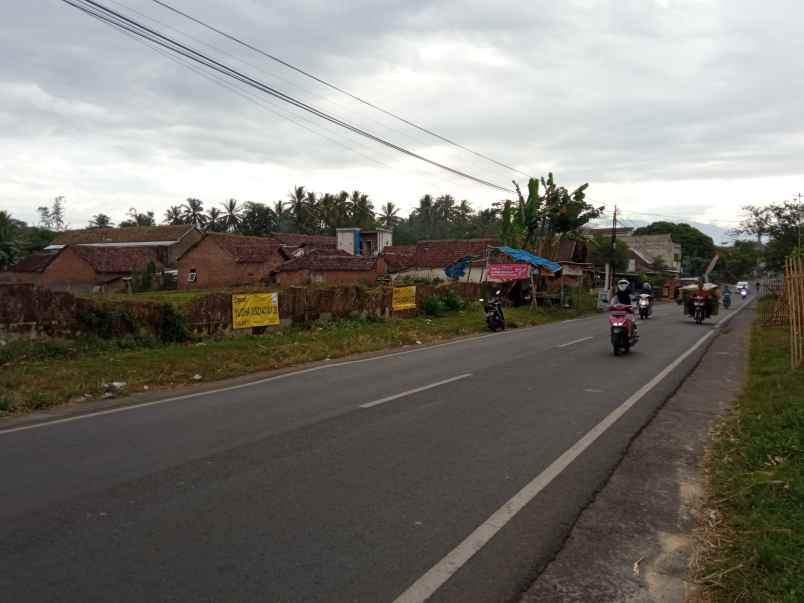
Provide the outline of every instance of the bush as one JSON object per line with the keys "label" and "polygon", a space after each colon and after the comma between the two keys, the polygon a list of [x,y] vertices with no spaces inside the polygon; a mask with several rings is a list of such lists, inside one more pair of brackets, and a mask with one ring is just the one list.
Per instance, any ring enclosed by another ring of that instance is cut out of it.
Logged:
{"label": "bush", "polygon": [[0,396],[0,412],[9,412],[13,409],[14,405],[10,399]]}
{"label": "bush", "polygon": [[447,310],[453,311],[460,310],[464,308],[465,303],[462,297],[453,289],[449,289],[446,294],[443,298],[443,302]]}
{"label": "bush", "polygon": [[422,309],[425,315],[432,316],[440,316],[446,313],[447,307],[440,297],[436,296],[431,296],[426,299],[423,305]]}
{"label": "bush", "polygon": [[160,306],[160,311],[159,336],[162,342],[169,343],[184,342],[192,338],[188,327],[186,317],[178,311],[173,305],[165,303]]}
{"label": "bush", "polygon": [[137,321],[127,310],[109,309],[93,306],[94,307],[82,308],[79,312],[78,317],[81,330],[101,338],[110,338],[137,333],[139,329]]}

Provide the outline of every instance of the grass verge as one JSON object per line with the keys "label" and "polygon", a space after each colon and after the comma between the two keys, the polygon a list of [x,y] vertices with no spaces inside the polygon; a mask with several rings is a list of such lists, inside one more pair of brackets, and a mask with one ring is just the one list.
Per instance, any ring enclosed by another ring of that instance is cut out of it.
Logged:
{"label": "grass verge", "polygon": [[[196,375],[200,375],[203,381],[210,381],[355,354],[380,351],[407,345],[426,344],[486,331],[482,310],[474,305],[463,310],[434,318],[421,317],[383,321],[349,320],[310,323],[301,327],[271,331],[258,335],[204,340],[183,344],[164,344],[155,339],[139,338],[17,341],[0,348],[0,413],[25,413],[78,399],[87,400],[104,395],[104,383],[125,382],[127,393],[141,392],[147,389],[165,388],[197,382]],[[574,310],[544,310],[540,308],[511,308],[506,311],[509,328],[532,326],[575,317],[582,313]]]}
{"label": "grass verge", "polygon": [[697,578],[705,585],[709,601],[804,601],[804,370],[792,371],[790,367],[788,332],[786,328],[769,328],[755,324],[751,336],[749,368],[745,389],[739,400],[735,415],[724,423],[716,437],[710,461],[712,495],[707,519],[710,529],[704,536],[704,565]]}

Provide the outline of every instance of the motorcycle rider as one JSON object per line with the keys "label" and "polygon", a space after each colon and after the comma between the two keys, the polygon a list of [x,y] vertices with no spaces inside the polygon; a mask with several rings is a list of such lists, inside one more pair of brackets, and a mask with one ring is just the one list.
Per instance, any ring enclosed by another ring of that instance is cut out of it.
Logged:
{"label": "motorcycle rider", "polygon": [[[627,279],[622,279],[617,282],[612,295],[610,294],[611,304],[616,304],[627,305],[633,309],[632,292],[631,284]],[[633,321],[634,334],[637,334],[638,329],[636,321]]]}
{"label": "motorcycle rider", "polygon": [[688,306],[688,312],[690,316],[694,315],[694,300],[697,298],[703,299],[705,303],[705,317],[710,319],[712,310],[711,305],[710,294],[704,287],[704,279],[699,277],[697,284],[697,290],[689,297]]}

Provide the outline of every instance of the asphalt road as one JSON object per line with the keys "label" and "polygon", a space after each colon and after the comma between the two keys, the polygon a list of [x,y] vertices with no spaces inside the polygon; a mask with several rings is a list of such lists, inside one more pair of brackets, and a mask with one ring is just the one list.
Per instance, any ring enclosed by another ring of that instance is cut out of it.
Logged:
{"label": "asphalt road", "polygon": [[[678,360],[713,327],[694,325],[675,304],[658,307],[654,318],[641,324],[641,341],[628,357],[613,357],[604,316],[493,335],[351,362],[332,363],[246,385],[68,421],[18,426],[0,423],[0,599],[7,601],[392,601],[408,589],[407,599],[494,601],[515,599],[556,552],[579,512],[604,482],[634,436],[699,359],[705,344]],[[600,431],[599,423],[630,399],[625,412]],[[597,437],[583,448],[577,442],[598,425]],[[462,555],[459,545],[472,534],[468,547],[478,554]],[[676,366],[659,380],[654,378],[675,361]]]}

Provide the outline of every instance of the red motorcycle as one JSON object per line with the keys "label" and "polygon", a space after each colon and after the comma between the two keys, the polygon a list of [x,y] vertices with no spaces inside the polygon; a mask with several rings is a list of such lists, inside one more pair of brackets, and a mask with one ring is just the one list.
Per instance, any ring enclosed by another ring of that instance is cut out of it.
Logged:
{"label": "red motorcycle", "polygon": [[619,355],[621,352],[628,353],[633,346],[637,343],[639,338],[635,324],[633,305],[616,304],[609,307],[610,314],[609,318],[611,337],[611,341],[615,355]]}

